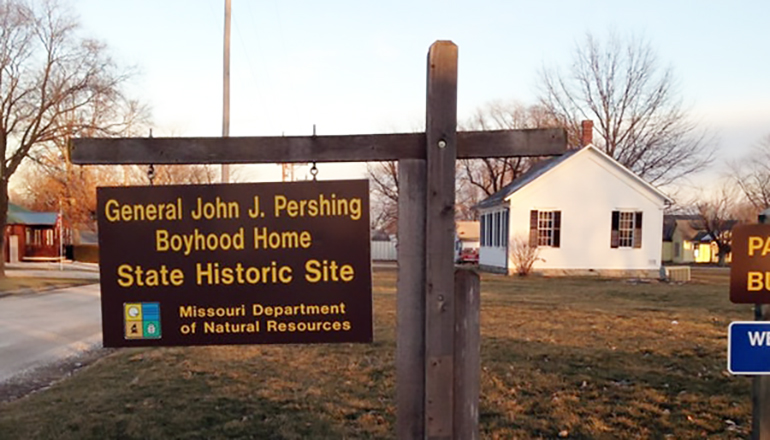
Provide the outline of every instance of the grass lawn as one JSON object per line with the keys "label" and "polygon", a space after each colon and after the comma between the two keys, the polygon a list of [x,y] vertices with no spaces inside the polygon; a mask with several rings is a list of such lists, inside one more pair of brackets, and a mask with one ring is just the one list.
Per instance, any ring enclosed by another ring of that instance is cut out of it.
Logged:
{"label": "grass lawn", "polygon": [[[510,278],[486,274],[482,275],[482,371],[481,424],[482,438],[497,439],[638,439],[724,439],[747,438],[751,423],[750,378],[730,376],[726,371],[726,334],[729,321],[753,319],[751,307],[730,304],[726,270],[695,270],[696,281],[685,285],[643,284],[593,278]],[[383,439],[395,437],[394,373],[395,339],[395,270],[374,272],[375,343],[364,345],[241,346],[119,350],[47,390],[0,406],[0,439],[229,439]]]}

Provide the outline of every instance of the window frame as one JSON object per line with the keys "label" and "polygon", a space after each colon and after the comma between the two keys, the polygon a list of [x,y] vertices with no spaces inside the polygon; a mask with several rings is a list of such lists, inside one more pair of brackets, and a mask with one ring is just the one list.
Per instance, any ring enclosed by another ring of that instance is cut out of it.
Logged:
{"label": "window frame", "polygon": [[634,248],[635,212],[631,211],[619,211],[618,232],[618,248]]}
{"label": "window frame", "polygon": [[544,210],[530,210],[530,246],[537,247],[543,247],[560,248],[561,236],[561,210],[555,209],[548,209]]}
{"label": "window frame", "polygon": [[638,249],[642,247],[642,235],[643,211],[628,209],[616,209],[611,212],[611,240],[610,247],[614,249]]}

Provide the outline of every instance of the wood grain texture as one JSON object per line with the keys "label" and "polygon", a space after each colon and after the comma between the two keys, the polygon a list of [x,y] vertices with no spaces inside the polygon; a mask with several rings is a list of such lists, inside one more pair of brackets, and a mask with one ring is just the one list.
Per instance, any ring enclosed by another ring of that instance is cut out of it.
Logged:
{"label": "wood grain texture", "polygon": [[427,207],[426,218],[426,433],[428,439],[453,438],[454,392],[454,326],[455,322],[454,283],[454,245],[455,167],[457,147],[456,119],[457,99],[457,46],[447,41],[438,41],[431,46],[428,58],[428,74],[426,116]]}
{"label": "wood grain texture", "polygon": [[[770,440],[770,376],[764,375],[757,375],[752,378],[752,390],[751,394],[752,404],[752,427],[751,440]],[[764,304],[756,304],[754,308],[755,316],[755,321],[770,321],[770,305]],[[770,217],[760,215],[758,219],[758,223],[770,224]]]}
{"label": "wood grain texture", "polygon": [[407,440],[422,440],[425,436],[425,256],[425,220],[426,210],[425,161],[417,159],[403,159],[398,162],[399,189],[398,210],[398,238],[397,326],[396,375],[396,391],[397,413],[396,422],[397,438]]}
{"label": "wood grain texture", "polygon": [[[73,139],[69,146],[69,157],[73,164],[192,164],[257,163],[339,162],[386,161],[405,159],[426,159],[426,133],[404,133],[395,134],[286,137],[170,138],[85,138]],[[533,129],[471,132],[457,132],[457,158],[465,158],[535,156],[559,155],[566,150],[566,132],[561,129]]]}
{"label": "wood grain texture", "polygon": [[455,439],[474,440],[479,439],[479,409],[481,369],[480,360],[480,278],[478,273],[471,269],[455,269],[455,349],[454,368],[455,372],[454,385],[455,404],[454,409],[454,426],[453,431]]}

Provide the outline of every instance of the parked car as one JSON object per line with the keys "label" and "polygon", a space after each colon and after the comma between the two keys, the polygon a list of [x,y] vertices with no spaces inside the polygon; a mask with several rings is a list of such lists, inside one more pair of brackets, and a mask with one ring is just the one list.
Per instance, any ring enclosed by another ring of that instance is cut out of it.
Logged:
{"label": "parked car", "polygon": [[475,248],[462,248],[459,252],[455,261],[460,264],[478,264],[479,260],[479,250]]}

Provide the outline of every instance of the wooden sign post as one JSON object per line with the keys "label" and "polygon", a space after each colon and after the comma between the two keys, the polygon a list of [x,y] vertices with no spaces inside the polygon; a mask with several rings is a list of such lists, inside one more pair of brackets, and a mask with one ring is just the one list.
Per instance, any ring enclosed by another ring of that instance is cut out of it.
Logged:
{"label": "wooden sign post", "polygon": [[[751,440],[770,440],[770,376],[764,375],[755,375],[752,380],[752,429]],[[770,321],[770,306],[766,304],[755,304],[755,321]]]}
{"label": "wooden sign post", "polygon": [[[732,231],[732,261],[730,273],[730,299],[732,303],[747,304],[754,304],[754,319],[765,324],[770,320],[770,287],[767,276],[770,271],[770,220],[767,210],[759,215],[758,224],[737,225]],[[733,343],[733,327],[746,326],[750,322],[733,322],[730,327],[730,334],[728,346],[728,369],[734,374],[752,374],[752,440],[770,440],[770,371],[765,364],[742,373],[734,371],[732,364],[737,357],[739,345]],[[756,352],[751,352],[754,363],[762,363]]]}
{"label": "wooden sign post", "polygon": [[561,129],[547,129],[457,132],[457,46],[449,41],[436,41],[429,50],[426,113],[426,133],[341,136],[280,137],[74,139],[70,147],[70,158],[74,164],[209,164],[373,161],[399,160],[399,261],[397,319],[397,438],[402,439],[478,439],[479,361],[479,278],[473,271],[454,271],[454,225],[455,163],[457,158],[474,158],[559,155],[566,150],[566,132]]}
{"label": "wooden sign post", "polygon": [[[762,375],[758,375],[753,377],[752,390],[752,440],[770,440],[770,376]],[[756,321],[770,321],[770,305],[766,304],[755,304],[754,308]],[[758,222],[765,225],[770,224],[770,218],[768,210],[764,210],[758,217]]]}

